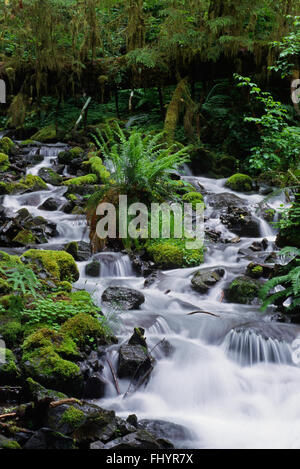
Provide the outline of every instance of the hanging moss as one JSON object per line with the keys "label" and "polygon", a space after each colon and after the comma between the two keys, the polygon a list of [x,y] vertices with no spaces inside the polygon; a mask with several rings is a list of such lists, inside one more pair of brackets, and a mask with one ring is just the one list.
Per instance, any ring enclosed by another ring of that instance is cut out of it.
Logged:
{"label": "hanging moss", "polygon": [[192,103],[188,86],[188,82],[187,78],[183,78],[178,84],[174,92],[171,100],[168,107],[165,119],[164,128],[167,135],[167,139],[171,142],[174,140],[174,136],[179,117],[187,103],[190,107]]}
{"label": "hanging moss", "polygon": [[7,113],[8,117],[8,123],[11,127],[16,128],[21,127],[24,123],[26,115],[27,101],[25,97],[21,92],[14,97],[10,106]]}

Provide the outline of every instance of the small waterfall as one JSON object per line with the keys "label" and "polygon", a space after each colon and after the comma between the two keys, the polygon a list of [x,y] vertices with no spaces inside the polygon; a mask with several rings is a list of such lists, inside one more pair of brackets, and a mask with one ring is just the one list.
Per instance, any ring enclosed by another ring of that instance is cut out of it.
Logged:
{"label": "small waterfall", "polygon": [[243,366],[253,365],[260,362],[284,364],[292,364],[291,348],[289,344],[276,338],[270,337],[266,338],[250,329],[236,329],[230,331],[226,336],[224,344],[227,355],[237,363]]}
{"label": "small waterfall", "polygon": [[122,255],[122,253],[114,252],[104,252],[94,256],[94,258],[100,261],[101,267],[100,273],[100,277],[129,277],[133,275],[133,271],[130,260],[128,255]]}

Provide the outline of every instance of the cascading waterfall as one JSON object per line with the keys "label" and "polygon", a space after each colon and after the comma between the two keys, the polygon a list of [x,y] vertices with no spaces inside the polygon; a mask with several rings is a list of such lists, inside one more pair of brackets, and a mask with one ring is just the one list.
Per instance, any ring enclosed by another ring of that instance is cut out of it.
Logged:
{"label": "cascading waterfall", "polygon": [[[254,242],[266,237],[273,250],[274,230],[258,214],[262,238],[241,238],[237,244],[208,244],[204,264],[197,268],[179,269],[162,272],[148,288],[144,288],[144,278],[135,275],[128,256],[122,253],[104,252],[94,255],[88,262],[79,262],[80,277],[74,288],[84,288],[93,293],[95,301],[101,306],[101,294],[106,287],[112,285],[126,286],[142,291],[145,296],[145,301],[140,310],[117,313],[116,330],[120,343],[128,340],[134,326],[140,326],[146,329],[147,342],[150,349],[164,338],[169,342],[171,352],[167,357],[158,349],[153,352],[157,361],[148,385],[125,399],[117,395],[114,385],[108,384],[106,396],[98,402],[103,407],[114,409],[122,417],[135,412],[139,418],[162,419],[183,425],[187,429],[186,438],[175,444],[182,447],[204,448],[300,448],[300,369],[291,360],[291,343],[299,334],[299,326],[283,325],[275,330],[270,327],[271,322],[268,315],[260,312],[259,305],[230,304],[223,301],[222,294],[225,285],[237,276],[243,274],[250,259],[240,253]],[[84,216],[67,215],[59,210],[45,213],[37,208],[46,198],[54,195],[63,199],[64,190],[48,185],[48,191],[5,197],[3,206],[15,212],[25,205],[33,215],[40,214],[56,224],[59,235],[48,244],[46,248],[51,248],[51,243],[88,239]],[[215,180],[202,177],[186,176],[185,179],[204,188],[208,228],[219,229],[225,237],[235,238],[220,221],[218,209],[210,205],[210,198],[225,192],[237,196],[255,212],[255,207],[263,201],[263,196],[256,194],[247,195],[233,192],[224,187],[225,180]],[[224,268],[225,274],[218,284],[207,293],[202,295],[191,289],[190,283],[193,273],[200,268],[210,270],[219,267]],[[40,167],[51,167],[63,145],[59,144],[39,147],[45,161],[27,170],[31,174],[37,174]],[[92,260],[98,260],[101,266],[99,278],[88,277],[85,273],[85,265]],[[110,351],[110,358],[115,367],[118,359],[118,345],[113,345]],[[270,207],[278,208],[279,200],[278,196],[268,201]],[[122,379],[120,383],[121,392],[125,393],[128,387],[128,380]],[[111,382],[110,370],[105,365],[104,376]]]}

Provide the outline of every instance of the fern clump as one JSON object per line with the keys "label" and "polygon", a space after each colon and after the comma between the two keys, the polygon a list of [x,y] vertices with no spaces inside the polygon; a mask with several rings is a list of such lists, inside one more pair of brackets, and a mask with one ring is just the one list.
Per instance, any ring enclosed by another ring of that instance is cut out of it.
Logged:
{"label": "fern clump", "polygon": [[[287,313],[295,313],[300,311],[300,249],[292,247],[286,247],[280,251],[280,255],[291,255],[296,256],[287,265],[281,266],[278,270],[279,275],[274,276],[273,278],[267,281],[261,289],[259,294],[263,302],[262,309],[265,310],[270,304],[274,304]],[[289,306],[285,307],[284,304],[287,299],[291,300]],[[278,286],[284,287],[281,290],[275,291]]]}

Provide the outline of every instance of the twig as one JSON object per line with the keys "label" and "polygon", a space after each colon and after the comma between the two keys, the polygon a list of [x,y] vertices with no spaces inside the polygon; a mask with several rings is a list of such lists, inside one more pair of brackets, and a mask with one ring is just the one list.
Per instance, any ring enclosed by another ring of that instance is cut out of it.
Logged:
{"label": "twig", "polygon": [[0,419],[3,419],[11,417],[16,417],[17,415],[17,413],[15,412],[11,413],[3,414],[0,415]]}
{"label": "twig", "polygon": [[114,382],[115,387],[118,394],[119,395],[121,394],[117,378],[115,371],[111,362],[109,358],[106,359],[110,369]]}
{"label": "twig", "polygon": [[220,317],[219,315],[209,312],[198,310],[199,311],[195,311],[187,314],[188,315],[201,314],[205,314],[210,315],[216,317]]}
{"label": "twig", "polygon": [[78,399],[74,398],[66,398],[68,399],[64,399],[57,401],[53,401],[48,405],[52,408],[56,408],[55,407],[68,403],[77,403],[81,404],[81,403]]}

